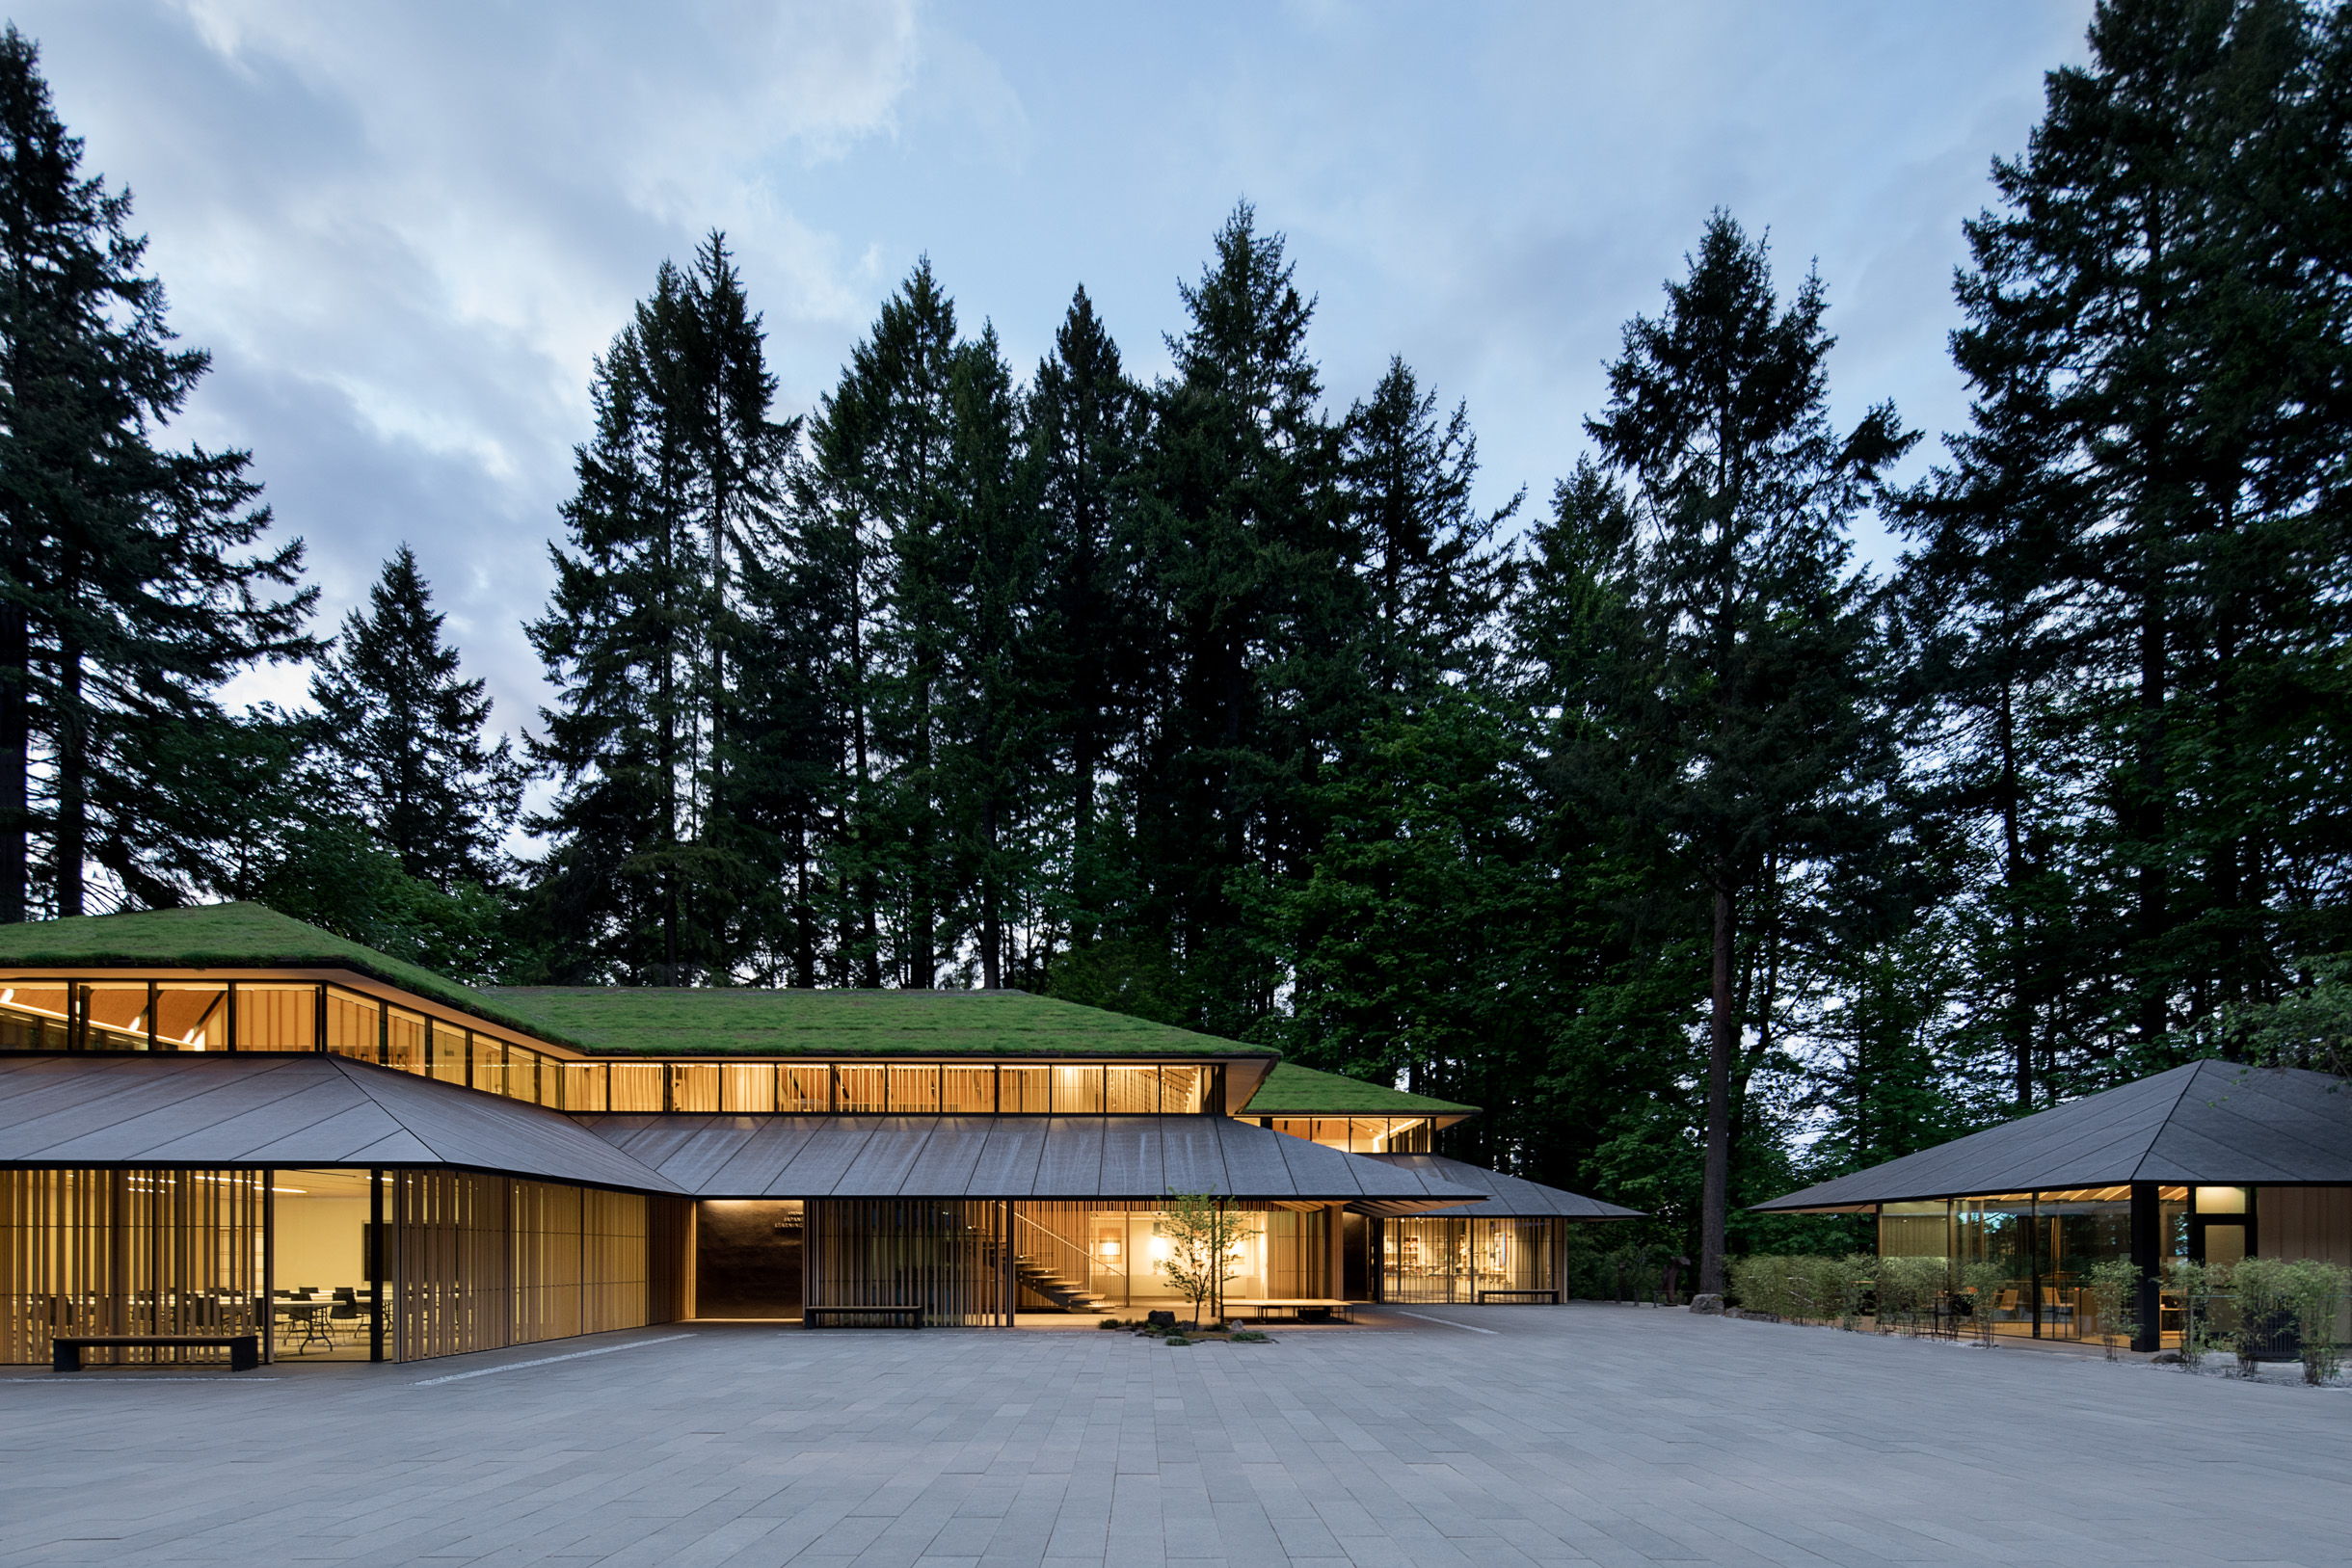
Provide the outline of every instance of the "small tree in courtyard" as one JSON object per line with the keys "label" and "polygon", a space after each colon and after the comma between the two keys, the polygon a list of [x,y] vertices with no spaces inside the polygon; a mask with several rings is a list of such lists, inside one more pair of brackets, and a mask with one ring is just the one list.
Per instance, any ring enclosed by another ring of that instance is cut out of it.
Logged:
{"label": "small tree in courtyard", "polygon": [[1239,1273],[1241,1221],[1216,1194],[1171,1191],[1153,1226],[1155,1236],[1168,1243],[1168,1256],[1154,1264],[1192,1308],[1192,1328],[1200,1328],[1203,1304],[1214,1297],[1221,1298],[1224,1284]]}

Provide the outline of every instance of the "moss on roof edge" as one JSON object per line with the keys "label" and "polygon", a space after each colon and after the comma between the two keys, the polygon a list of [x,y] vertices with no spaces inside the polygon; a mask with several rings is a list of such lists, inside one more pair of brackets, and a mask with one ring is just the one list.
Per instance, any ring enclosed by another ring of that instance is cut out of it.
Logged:
{"label": "moss on roof edge", "polygon": [[1281,1061],[1267,1075],[1240,1114],[1248,1115],[1389,1114],[1394,1115],[1475,1115],[1481,1108],[1395,1089],[1370,1081]]}

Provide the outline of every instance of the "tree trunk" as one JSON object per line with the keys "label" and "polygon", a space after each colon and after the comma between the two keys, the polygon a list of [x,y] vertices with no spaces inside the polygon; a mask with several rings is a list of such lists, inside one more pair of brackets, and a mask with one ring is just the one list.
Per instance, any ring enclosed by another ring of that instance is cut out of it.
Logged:
{"label": "tree trunk", "polygon": [[1701,1215],[1699,1290],[1721,1294],[1724,1279],[1724,1256],[1726,1220],[1729,1120],[1729,1080],[1736,1021],[1733,995],[1733,910],[1730,890],[1719,884],[1713,889],[1713,1000],[1707,1097],[1707,1115]]}
{"label": "tree trunk", "polygon": [[62,917],[84,914],[83,867],[87,846],[88,737],[82,704],[82,675],[78,649],[68,642],[60,649],[57,727],[57,820],[55,836],[55,874],[57,914]]}
{"label": "tree trunk", "polygon": [[2010,992],[2004,1022],[2012,1058],[2015,1105],[2020,1115],[2032,1109],[2034,1079],[2029,989],[2031,969],[2025,952],[2026,919],[2023,905],[2024,864],[2021,849],[2019,786],[2016,748],[2015,697],[2011,681],[2003,678],[1996,730],[2000,754],[1999,792],[2002,826]]}
{"label": "tree trunk", "polygon": [[0,923],[19,923],[28,917],[32,839],[29,805],[30,703],[30,640],[27,617],[21,606],[0,607]]}

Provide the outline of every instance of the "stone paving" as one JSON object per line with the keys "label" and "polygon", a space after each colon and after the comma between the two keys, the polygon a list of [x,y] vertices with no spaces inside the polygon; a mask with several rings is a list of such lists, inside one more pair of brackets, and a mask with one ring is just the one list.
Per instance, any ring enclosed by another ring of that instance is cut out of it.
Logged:
{"label": "stone paving", "polygon": [[2339,1564],[2352,1557],[2352,1396],[2152,1369],[1592,1304],[1368,1314],[1369,1327],[1292,1332],[1270,1345],[1173,1348],[1113,1333],[825,1331],[683,1325],[406,1367],[325,1366],[242,1373],[7,1369],[0,1385],[0,1564],[103,1563],[765,1565],[1146,1565],[1649,1563]]}

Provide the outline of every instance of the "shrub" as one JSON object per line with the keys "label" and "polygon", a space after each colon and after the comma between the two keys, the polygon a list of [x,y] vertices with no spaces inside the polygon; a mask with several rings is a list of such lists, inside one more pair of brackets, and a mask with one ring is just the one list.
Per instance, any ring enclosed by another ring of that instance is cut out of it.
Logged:
{"label": "shrub", "polygon": [[1884,1257],[1878,1261],[1879,1323],[1884,1332],[1890,1320],[1901,1320],[1908,1334],[1918,1334],[1922,1317],[1933,1313],[1949,1280],[1949,1261],[1942,1257]]}
{"label": "shrub", "polygon": [[1980,1260],[1964,1264],[1961,1270],[1962,1283],[1972,1298],[1972,1319],[1980,1342],[1989,1346],[1993,1342],[1995,1320],[1993,1315],[1998,1294],[2010,1282],[2009,1266],[2003,1262]]}
{"label": "shrub", "polygon": [[2137,1265],[2125,1260],[2109,1260],[2093,1264],[2086,1275],[2086,1284],[2108,1360],[2117,1360],[2118,1340],[2127,1341],[2138,1333],[2138,1325],[2133,1316],[2142,1272]]}
{"label": "shrub", "polygon": [[2336,1322],[2347,1296],[2347,1270],[2337,1263],[2306,1259],[2286,1263],[2280,1271],[2279,1287],[2298,1333],[2306,1382],[2316,1385],[2329,1382],[2339,1370],[2340,1355],[2336,1337]]}
{"label": "shrub", "polygon": [[2215,1328],[2212,1314],[2214,1280],[2205,1265],[2178,1258],[2167,1260],[2166,1272],[2169,1285],[2179,1301],[2182,1317],[2181,1364],[2186,1370],[2197,1370],[2205,1356],[2221,1346],[2222,1338]]}
{"label": "shrub", "polygon": [[1270,1342],[1270,1337],[1263,1332],[1247,1329],[1235,1330],[1231,1337],[1234,1343],[1253,1343]]}
{"label": "shrub", "polygon": [[1788,1284],[1789,1266],[1796,1260],[1771,1255],[1753,1255],[1747,1257],[1726,1260],[1726,1269],[1732,1296],[1741,1308],[1750,1312],[1783,1317],[1791,1316]]}
{"label": "shrub", "polygon": [[2233,1265],[2229,1280],[2237,1313],[2237,1324],[2233,1338],[2242,1374],[2252,1376],[2256,1366],[2256,1357],[2285,1321],[2291,1320],[2286,1292],[2285,1262],[2279,1259],[2248,1258]]}

